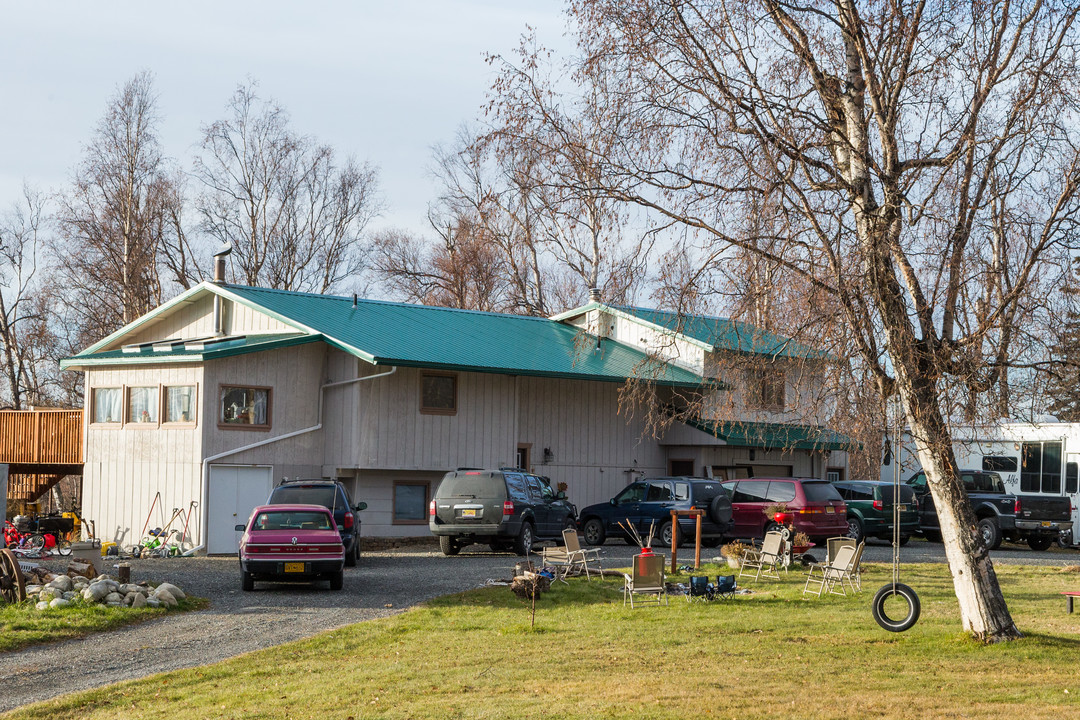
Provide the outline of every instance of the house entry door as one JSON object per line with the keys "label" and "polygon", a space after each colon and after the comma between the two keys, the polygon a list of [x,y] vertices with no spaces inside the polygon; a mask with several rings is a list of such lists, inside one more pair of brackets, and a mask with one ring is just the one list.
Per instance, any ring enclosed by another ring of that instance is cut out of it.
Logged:
{"label": "house entry door", "polygon": [[211,465],[209,479],[209,520],[207,554],[232,554],[238,551],[239,541],[242,534],[234,530],[235,525],[245,523],[255,507],[265,503],[272,489],[273,468],[269,466],[245,466]]}

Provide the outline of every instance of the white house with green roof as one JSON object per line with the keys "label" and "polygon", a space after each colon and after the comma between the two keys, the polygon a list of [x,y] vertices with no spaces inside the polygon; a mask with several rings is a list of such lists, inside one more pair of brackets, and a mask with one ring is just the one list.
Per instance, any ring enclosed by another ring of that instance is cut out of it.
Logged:
{"label": "white house with green roof", "polygon": [[739,386],[711,372],[715,359],[729,352],[761,355],[775,367],[812,351],[721,318],[692,317],[593,303],[548,319],[300,293],[208,282],[193,288],[62,363],[62,368],[84,371],[86,398],[83,515],[95,521],[99,536],[125,545],[139,540],[152,507],[150,526],[160,524],[160,509],[197,507],[188,530],[198,547],[211,553],[234,552],[238,536],[232,528],[284,478],[340,478],[368,508],[362,515],[364,537],[424,536],[432,488],[449,468],[520,466],[567,484],[569,497],[580,506],[606,500],[630,481],[645,476],[713,473],[730,477],[785,475],[824,477],[845,472],[847,440],[819,426],[783,422],[787,380],[772,384],[768,404],[725,423],[707,413],[668,429],[661,438],[647,436],[644,418],[619,413],[619,392],[628,378],[649,377],[663,393],[735,397]]}

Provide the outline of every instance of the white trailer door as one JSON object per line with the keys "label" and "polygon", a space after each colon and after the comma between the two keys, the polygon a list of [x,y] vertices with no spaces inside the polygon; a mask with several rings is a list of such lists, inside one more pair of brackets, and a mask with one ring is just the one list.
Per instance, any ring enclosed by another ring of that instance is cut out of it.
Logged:
{"label": "white trailer door", "polygon": [[1074,484],[1078,482],[1073,476],[1080,468],[1080,453],[1066,453],[1066,473],[1064,487],[1066,496],[1070,498],[1072,506],[1072,518],[1073,522],[1072,539],[1072,545],[1080,544],[1080,490]]}
{"label": "white trailer door", "polygon": [[272,489],[273,468],[269,466],[245,466],[211,465],[209,472],[209,520],[207,554],[232,554],[237,552],[241,533],[234,531],[235,525],[246,523],[253,509],[257,506],[265,503]]}

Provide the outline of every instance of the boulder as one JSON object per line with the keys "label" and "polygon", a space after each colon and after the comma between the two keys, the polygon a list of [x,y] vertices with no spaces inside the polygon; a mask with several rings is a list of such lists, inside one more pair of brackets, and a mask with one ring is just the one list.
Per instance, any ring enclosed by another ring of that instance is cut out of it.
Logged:
{"label": "boulder", "polygon": [[92,602],[102,602],[111,591],[110,587],[104,583],[92,583],[85,588],[82,593],[84,598]]}
{"label": "boulder", "polygon": [[176,586],[168,582],[164,582],[157,586],[157,591],[166,591],[176,600],[184,599],[186,596],[182,590]]}
{"label": "boulder", "polygon": [[127,595],[131,593],[139,593],[148,594],[149,590],[148,589],[135,584],[122,584],[118,591],[122,594]]}
{"label": "boulder", "polygon": [[58,608],[65,607],[70,605],[69,601],[62,598],[54,598],[48,604],[50,608]]}
{"label": "boulder", "polygon": [[123,600],[123,604],[127,606],[132,606],[135,597],[140,595],[140,593],[134,592],[130,592],[125,594]]}
{"label": "boulder", "polygon": [[106,603],[111,605],[116,604],[122,604],[123,600],[123,596],[116,592],[110,592],[105,596],[104,600]]}
{"label": "boulder", "polygon": [[55,588],[48,586],[42,588],[38,594],[39,600],[47,602],[60,595],[60,591]]}
{"label": "boulder", "polygon": [[74,586],[72,579],[66,575],[59,575],[49,582],[48,586],[53,587],[63,592],[70,591]]}
{"label": "boulder", "polygon": [[44,610],[48,608],[49,606],[49,602],[45,602],[41,601],[43,602],[38,602],[35,606],[37,610]]}
{"label": "boulder", "polygon": [[147,606],[148,602],[146,596],[140,593],[133,593],[133,597],[131,605],[132,608],[139,608]]}
{"label": "boulder", "polygon": [[41,591],[42,587],[41,585],[33,584],[27,584],[25,587],[25,591],[27,595],[36,595]]}
{"label": "boulder", "polygon": [[168,590],[163,590],[159,587],[151,597],[156,599],[163,604],[173,608],[179,604],[176,599]]}
{"label": "boulder", "polygon": [[80,593],[76,591],[69,591],[63,593],[63,599],[71,601],[79,597]]}
{"label": "boulder", "polygon": [[146,605],[150,607],[157,608],[161,607],[163,603],[162,604],[161,600],[155,597],[150,597],[146,599]]}

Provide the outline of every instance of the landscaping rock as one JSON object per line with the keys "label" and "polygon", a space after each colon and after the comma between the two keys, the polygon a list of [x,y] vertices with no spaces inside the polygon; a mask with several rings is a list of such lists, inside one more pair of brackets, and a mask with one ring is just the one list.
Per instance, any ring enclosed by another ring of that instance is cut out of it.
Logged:
{"label": "landscaping rock", "polygon": [[159,587],[151,597],[157,600],[163,604],[170,607],[176,607],[178,603],[175,597],[167,590],[161,590]]}
{"label": "landscaping rock", "polygon": [[110,587],[104,583],[92,583],[84,589],[82,593],[84,598],[92,602],[102,602],[111,591]]}
{"label": "landscaping rock", "polygon": [[58,589],[62,592],[66,592],[72,590],[74,586],[74,583],[70,576],[66,575],[59,575],[49,582],[49,585]]}
{"label": "landscaping rock", "polygon": [[140,593],[133,593],[133,599],[131,605],[132,608],[139,608],[147,606],[148,602],[146,596]]}
{"label": "landscaping rock", "polygon": [[163,604],[161,600],[155,597],[150,597],[145,600],[148,607],[159,608]]}
{"label": "landscaping rock", "polygon": [[47,604],[51,608],[58,608],[65,607],[70,605],[69,601],[62,598],[54,598]]}
{"label": "landscaping rock", "polygon": [[127,595],[131,593],[140,593],[147,594],[149,593],[149,589],[133,584],[127,583],[129,584],[122,584],[118,591],[122,594]]}
{"label": "landscaping rock", "polygon": [[164,582],[157,586],[157,591],[167,591],[175,600],[183,599],[186,597],[185,593],[178,587],[168,582]]}
{"label": "landscaping rock", "polygon": [[37,610],[43,610],[48,609],[50,603],[46,602],[38,602],[35,606]]}
{"label": "landscaping rock", "polygon": [[63,599],[71,601],[74,600],[80,596],[80,593],[76,591],[70,591],[63,593]]}
{"label": "landscaping rock", "polygon": [[116,592],[111,592],[106,595],[104,599],[107,604],[111,605],[118,604],[122,604],[123,600],[123,596]]}

